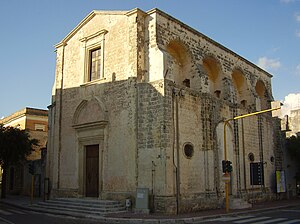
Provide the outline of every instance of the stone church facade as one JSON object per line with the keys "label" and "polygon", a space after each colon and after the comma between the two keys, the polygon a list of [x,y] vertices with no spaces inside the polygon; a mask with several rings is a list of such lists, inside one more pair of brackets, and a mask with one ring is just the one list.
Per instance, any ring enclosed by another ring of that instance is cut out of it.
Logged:
{"label": "stone church facade", "polygon": [[[224,157],[223,129],[225,120],[239,115],[270,108],[270,103],[273,99],[271,89],[271,75],[245,59],[197,31],[158,9],[145,12],[139,9],[128,11],[93,11],[85,18],[56,46],[56,75],[52,93],[52,103],[49,107],[49,130],[47,174],[51,182],[51,197],[91,197],[122,200],[129,198],[135,200],[137,188],[148,188],[151,196],[150,206],[154,211],[161,212],[189,211],[222,206],[224,196],[224,184],[222,180],[222,161]],[[231,197],[241,197],[247,200],[254,200],[272,198],[274,189],[275,169],[281,169],[281,159],[271,114],[267,113],[258,116],[254,116],[230,122],[227,128],[227,143],[228,159],[232,161],[233,169],[231,176],[230,193]],[[264,182],[259,185],[251,185],[250,174],[250,162],[261,162],[264,167]]]}

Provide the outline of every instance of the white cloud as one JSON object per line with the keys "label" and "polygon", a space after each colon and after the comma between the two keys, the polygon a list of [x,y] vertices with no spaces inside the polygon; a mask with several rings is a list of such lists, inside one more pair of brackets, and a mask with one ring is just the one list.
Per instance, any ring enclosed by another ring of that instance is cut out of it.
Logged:
{"label": "white cloud", "polygon": [[299,37],[300,37],[300,30],[296,31],[296,36]]}
{"label": "white cloud", "polygon": [[279,59],[270,59],[266,57],[261,57],[260,59],[259,57],[258,63],[257,63],[260,68],[261,66],[261,68],[266,70],[270,69],[272,70],[276,70],[281,67],[281,63],[280,63]]}
{"label": "white cloud", "polygon": [[297,22],[300,22],[300,14],[298,12],[295,16]]}
{"label": "white cloud", "polygon": [[296,75],[300,75],[300,65],[299,63],[296,67]]}
{"label": "white cloud", "polygon": [[283,105],[281,108],[281,114],[282,116],[289,115],[290,117],[290,111],[296,109],[300,109],[300,93],[292,93],[288,95],[284,98]]}
{"label": "white cloud", "polygon": [[274,53],[277,52],[279,52],[277,51],[281,48],[279,47],[275,47],[270,51]]}
{"label": "white cloud", "polygon": [[294,0],[280,0],[280,2],[288,4],[289,3],[294,2]]}

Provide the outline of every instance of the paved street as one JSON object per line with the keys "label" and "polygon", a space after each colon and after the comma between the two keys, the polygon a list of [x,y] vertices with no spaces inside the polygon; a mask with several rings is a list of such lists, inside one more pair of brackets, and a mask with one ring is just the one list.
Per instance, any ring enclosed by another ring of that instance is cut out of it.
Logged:
{"label": "paved street", "polygon": [[7,206],[9,205],[0,204],[0,224],[42,224],[40,223],[47,224],[80,224],[101,224],[101,222],[94,220],[81,219],[69,217],[51,215],[49,214],[44,214],[26,210],[22,210],[15,207]]}
{"label": "paved street", "polygon": [[256,213],[240,215],[235,215],[211,219],[200,222],[198,223],[204,223],[219,224],[224,223],[247,224],[251,223],[260,224],[276,223],[277,224],[293,224],[297,223],[300,224],[300,206],[295,207],[286,209],[277,209],[266,212]]}
{"label": "paved street", "polygon": [[[0,224],[35,224],[39,223],[46,224],[57,224],[61,223],[68,224],[97,224],[114,224],[118,223],[127,224],[139,224],[143,223],[152,224],[168,223],[189,224],[203,223],[214,224],[239,223],[254,223],[259,224],[264,223],[287,224],[300,223],[300,199],[288,200],[280,200],[269,202],[256,203],[252,209],[236,210],[234,212],[232,209],[228,215],[224,209],[208,210],[196,213],[176,215],[154,214],[149,214],[149,215],[130,212],[109,214],[105,217],[101,216],[93,217],[98,219],[85,218],[88,217],[79,212],[75,213],[64,211],[64,208],[61,209],[62,215],[53,215],[58,213],[56,212],[51,215],[38,211],[34,211],[35,207],[29,206],[29,197],[11,196],[11,194],[8,198],[0,200]],[[46,208],[44,212],[48,211]],[[35,201],[35,203],[41,199]]]}

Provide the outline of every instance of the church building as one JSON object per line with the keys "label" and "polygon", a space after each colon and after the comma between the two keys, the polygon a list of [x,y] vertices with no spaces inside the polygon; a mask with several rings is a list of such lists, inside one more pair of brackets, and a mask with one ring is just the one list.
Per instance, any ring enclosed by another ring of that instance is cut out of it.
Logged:
{"label": "church building", "polygon": [[47,154],[47,176],[51,180],[51,197],[91,197],[124,201],[129,197],[133,203],[138,199],[137,189],[147,189],[149,193],[149,206],[152,211],[170,213],[194,211],[209,208],[217,208],[224,205],[225,185],[223,179],[222,162],[225,158],[224,149],[224,126],[226,133],[226,159],[232,162],[232,170],[230,174],[229,195],[233,198],[240,198],[248,202],[273,198],[275,194],[275,169],[281,169],[281,150],[273,119],[270,112],[231,121],[225,126],[223,122],[237,116],[271,108],[272,94],[271,81],[272,75],[257,66],[251,62],[173,17],[158,9],[153,9],[146,12],[138,9],[127,11],[93,11],[82,20],[56,47],[56,68],[55,81],[52,92],[52,102],[49,108],[49,134]]}

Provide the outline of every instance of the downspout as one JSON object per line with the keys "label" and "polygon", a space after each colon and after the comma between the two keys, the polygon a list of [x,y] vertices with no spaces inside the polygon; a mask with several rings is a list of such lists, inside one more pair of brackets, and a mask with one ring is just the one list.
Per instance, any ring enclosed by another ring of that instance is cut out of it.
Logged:
{"label": "downspout", "polygon": [[[175,131],[176,131],[175,125],[176,127],[175,122],[175,102],[174,104],[175,97],[174,99],[175,94],[175,90],[173,87],[172,92],[172,112],[173,128],[173,134],[172,138],[173,142],[172,147],[172,156],[173,154],[172,158],[173,166],[175,170],[175,188],[173,185],[173,189],[175,193],[175,197],[177,195],[176,192],[177,192],[176,188],[177,184],[176,186],[177,178],[177,169],[175,161],[175,133],[176,135]],[[177,196],[176,198],[176,212],[177,210]]]}
{"label": "downspout", "polygon": [[60,187],[60,165],[61,159],[60,161],[61,155],[61,151],[62,145],[61,141],[62,137],[62,117],[62,111],[63,105],[62,107],[63,97],[63,90],[64,72],[64,56],[66,43],[62,43],[62,48],[63,46],[62,53],[62,57],[61,74],[61,78],[60,95],[59,113],[59,140],[58,157],[58,172],[57,189],[61,188]]}
{"label": "downspout", "polygon": [[242,129],[242,144],[243,160],[244,178],[244,190],[247,191],[246,173],[246,166],[245,151],[245,137],[244,128],[244,124],[243,119],[241,119]]}
{"label": "downspout", "polygon": [[135,160],[136,161],[135,164],[136,164],[135,171],[135,184],[137,189],[138,187],[138,174],[139,176],[138,167],[139,166],[138,163],[139,162],[138,159],[139,142],[138,134],[139,136],[139,104],[140,106],[139,101],[140,96],[139,93],[139,85],[137,81],[136,83],[136,89],[137,93],[136,102],[136,143]]}
{"label": "downspout", "polygon": [[[174,88],[173,91],[173,100],[175,95],[175,108],[174,107],[174,99],[173,102],[173,122],[174,126],[173,145],[173,165],[175,168],[175,175],[176,193],[176,214],[179,214],[180,210],[180,171],[179,152],[179,120],[178,111],[179,113],[178,104],[178,93],[177,95]],[[175,147],[176,149],[176,164],[175,161]],[[175,112],[174,112],[174,108],[175,110]],[[175,115],[174,117],[174,113],[175,113]],[[176,142],[175,140],[176,137]]]}
{"label": "downspout", "polygon": [[180,166],[179,149],[179,119],[178,100],[178,96],[177,94],[176,101],[176,141],[177,159],[177,176],[176,180],[177,195],[176,193],[177,199],[177,214],[181,213],[180,212]]}

